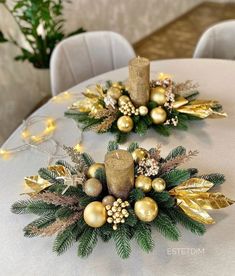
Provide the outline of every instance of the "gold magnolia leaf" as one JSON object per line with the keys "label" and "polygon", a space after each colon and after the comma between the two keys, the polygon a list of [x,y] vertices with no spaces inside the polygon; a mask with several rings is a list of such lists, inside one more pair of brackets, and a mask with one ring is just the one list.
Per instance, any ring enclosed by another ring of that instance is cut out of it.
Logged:
{"label": "gold magnolia leaf", "polygon": [[235,203],[235,201],[232,200],[228,198],[222,194],[218,192],[219,193],[202,193],[188,194],[187,197],[191,199],[197,203],[201,208],[210,210],[211,209],[219,209],[227,207]]}
{"label": "gold magnolia leaf", "polygon": [[177,203],[179,207],[183,210],[185,214],[194,220],[195,220],[201,223],[208,224],[214,224],[215,222],[213,218],[204,210],[196,203],[192,200],[188,198],[183,198],[179,197],[178,199],[177,197]]}
{"label": "gold magnolia leaf", "polygon": [[28,176],[24,178],[26,187],[32,188],[31,189],[35,192],[33,193],[38,193],[50,186],[52,185],[49,181],[45,180],[38,175],[34,175],[36,176]]}
{"label": "gold magnolia leaf", "polygon": [[209,117],[210,118],[222,118],[227,117],[227,114],[223,112],[217,112],[212,109],[208,104],[203,104],[199,105],[199,104],[194,105],[190,104],[190,105],[181,106],[181,107],[177,109],[178,112],[187,114],[192,115],[199,118],[204,119]]}
{"label": "gold magnolia leaf", "polygon": [[183,182],[168,192],[172,195],[194,193],[206,192],[214,186],[215,185],[211,182],[207,180],[200,178],[190,178],[190,179]]}
{"label": "gold magnolia leaf", "polygon": [[182,106],[186,105],[189,101],[185,98],[179,95],[176,95],[175,102],[173,102],[173,105],[172,103],[174,109],[177,109]]}
{"label": "gold magnolia leaf", "polygon": [[56,165],[52,166],[49,166],[47,169],[52,172],[54,172],[58,174],[58,176],[68,176],[70,175],[69,170],[65,167],[61,165]]}
{"label": "gold magnolia leaf", "polygon": [[197,107],[202,107],[202,106],[206,107],[210,108],[208,107],[214,108],[220,106],[219,102],[215,100],[202,100],[198,99],[200,100],[195,100],[191,101],[189,105],[192,105],[196,107],[199,106]]}

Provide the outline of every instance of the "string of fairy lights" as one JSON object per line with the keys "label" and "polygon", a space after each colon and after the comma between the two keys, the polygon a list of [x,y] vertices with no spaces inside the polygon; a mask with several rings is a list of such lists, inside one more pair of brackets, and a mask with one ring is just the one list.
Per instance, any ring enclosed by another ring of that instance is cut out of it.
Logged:
{"label": "string of fairy lights", "polygon": [[[55,138],[55,133],[57,129],[58,121],[65,120],[69,120],[64,117],[62,118],[54,118],[50,116],[38,115],[34,115],[24,120],[21,127],[21,131],[20,135],[22,144],[18,146],[10,148],[0,148],[0,157],[5,160],[9,159],[9,158],[18,153],[28,150],[33,149],[48,155],[48,164],[50,164],[54,158],[64,158],[68,155],[64,153],[62,154],[57,152],[63,149],[63,144],[59,143]],[[67,92],[65,92],[53,97],[51,101],[55,103],[62,103],[75,97],[79,97],[77,93]],[[74,147],[77,151],[82,151],[82,145],[83,135],[78,124],[77,126],[79,133],[79,137],[77,143]],[[50,142],[50,150],[42,146],[44,142]],[[32,129],[36,127],[41,128],[41,131],[36,131]]]}

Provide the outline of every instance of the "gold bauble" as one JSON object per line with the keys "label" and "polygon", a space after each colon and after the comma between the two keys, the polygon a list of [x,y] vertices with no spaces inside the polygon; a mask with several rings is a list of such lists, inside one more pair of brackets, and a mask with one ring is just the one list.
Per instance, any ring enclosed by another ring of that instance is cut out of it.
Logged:
{"label": "gold bauble", "polygon": [[161,124],[165,122],[167,118],[167,114],[165,110],[161,107],[156,107],[151,110],[150,115],[152,119],[154,124]]}
{"label": "gold bauble", "polygon": [[149,192],[151,190],[152,186],[152,182],[151,178],[143,175],[139,175],[136,179],[135,182],[135,186],[136,188],[140,188],[143,192]]}
{"label": "gold bauble", "polygon": [[106,223],[107,215],[105,207],[102,203],[98,201],[95,201],[90,203],[85,207],[84,212],[84,214],[83,214],[85,222],[91,227],[95,228],[100,227]]}
{"label": "gold bauble", "polygon": [[128,116],[122,116],[118,119],[117,123],[118,129],[122,132],[126,133],[130,132],[133,128],[134,124],[132,118]]}
{"label": "gold bauble", "polygon": [[150,94],[150,100],[155,102],[159,105],[164,105],[166,102],[166,90],[162,87],[155,87],[157,88],[152,88]]}
{"label": "gold bauble", "polygon": [[116,200],[112,195],[109,195],[105,196],[102,200],[102,204],[105,206],[110,205],[111,207]]}
{"label": "gold bauble", "polygon": [[117,87],[110,87],[107,92],[107,95],[112,97],[113,99],[118,100],[121,95],[122,95],[121,90]]}
{"label": "gold bauble", "polygon": [[128,96],[124,95],[122,95],[118,100],[118,105],[121,106],[124,104],[128,103],[129,101],[130,103],[130,98]]}
{"label": "gold bauble", "polygon": [[136,215],[140,220],[145,222],[149,222],[153,221],[156,217],[158,213],[158,207],[157,203],[151,198],[149,197],[145,197],[142,199],[137,201],[134,206],[134,210]]}
{"label": "gold bauble", "polygon": [[132,156],[134,160],[134,161],[138,163],[138,162],[143,160],[147,158],[148,158],[149,154],[147,150],[143,148],[139,148],[135,149],[132,153]]}
{"label": "gold bauble", "polygon": [[166,186],[166,181],[165,183],[164,179],[160,178],[155,178],[152,182],[152,188],[157,192],[161,192],[165,190]]}
{"label": "gold bauble", "polygon": [[103,169],[104,171],[104,164],[102,163],[95,163],[93,164],[88,168],[87,175],[89,178],[95,178],[97,170],[99,169]]}
{"label": "gold bauble", "polygon": [[94,178],[91,178],[87,180],[84,185],[84,189],[83,187],[85,193],[89,196],[94,197],[98,196],[101,193],[102,189],[102,185],[100,181],[98,179]]}
{"label": "gold bauble", "polygon": [[148,108],[145,106],[140,106],[139,108],[139,112],[140,116],[144,116],[148,114]]}

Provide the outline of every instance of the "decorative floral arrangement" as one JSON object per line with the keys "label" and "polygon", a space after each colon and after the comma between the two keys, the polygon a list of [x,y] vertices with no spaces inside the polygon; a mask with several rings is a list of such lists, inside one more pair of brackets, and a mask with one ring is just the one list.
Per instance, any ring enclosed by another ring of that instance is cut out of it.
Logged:
{"label": "decorative floral arrangement", "polygon": [[23,229],[25,237],[44,236],[51,236],[57,234],[53,247],[54,252],[61,254],[75,242],[78,242],[78,256],[87,257],[96,245],[99,238],[105,242],[114,239],[118,255],[122,258],[128,258],[131,252],[130,240],[135,239],[138,245],[147,253],[152,251],[154,247],[154,242],[151,236],[152,229],[156,229],[167,238],[176,241],[180,238],[180,232],[177,226],[177,222],[195,234],[202,235],[206,230],[204,224],[213,224],[214,220],[207,212],[207,210],[224,208],[235,202],[218,192],[209,191],[224,182],[224,176],[218,173],[205,175],[199,175],[196,168],[182,169],[177,167],[197,155],[197,151],[187,151],[181,146],[174,149],[164,158],[160,155],[160,146],[148,150],[139,147],[137,143],[132,143],[127,150],[119,149],[117,142],[110,142],[105,157],[104,163],[95,163],[87,153],[80,153],[73,148],[65,147],[73,162],[74,166],[64,161],[58,161],[55,166],[39,169],[39,175],[24,178],[26,185],[31,188],[32,192],[28,193],[29,199],[16,202],[12,207],[12,212],[18,214],[33,214],[41,216]]}
{"label": "decorative floral arrangement", "polygon": [[149,62],[147,59],[138,57],[130,61],[129,66],[129,80],[126,86],[121,83],[113,82],[109,82],[105,85],[98,84],[94,87],[87,88],[83,94],[85,98],[73,104],[64,115],[72,118],[82,125],[83,130],[93,130],[99,133],[110,132],[116,134],[116,141],[120,143],[125,142],[128,136],[132,131],[143,136],[150,127],[162,135],[169,136],[172,129],[174,128],[186,130],[188,121],[198,119],[226,117],[226,113],[223,113],[221,104],[214,100],[204,100],[196,99],[198,95],[197,86],[190,81],[179,83],[175,83],[169,75],[161,74],[159,79],[155,80],[149,81]]}

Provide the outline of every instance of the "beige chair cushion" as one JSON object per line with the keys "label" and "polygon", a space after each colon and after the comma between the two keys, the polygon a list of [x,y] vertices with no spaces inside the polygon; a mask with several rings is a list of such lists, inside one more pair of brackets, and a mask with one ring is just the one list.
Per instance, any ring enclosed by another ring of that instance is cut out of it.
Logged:
{"label": "beige chair cushion", "polygon": [[132,47],[126,39],[117,33],[105,31],[100,31],[98,32],[88,32],[67,38],[57,45],[52,55],[50,67],[51,71],[51,78],[52,94],[55,95],[66,90],[71,87],[83,81],[100,74],[116,69],[127,66],[129,60],[135,56],[135,53]]}
{"label": "beige chair cushion", "polygon": [[224,59],[235,60],[235,20],[229,20],[215,25],[208,29],[201,37],[196,47],[193,57],[196,58],[211,58]]}

